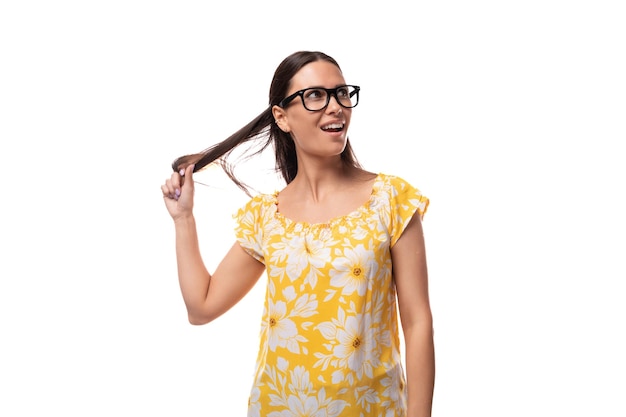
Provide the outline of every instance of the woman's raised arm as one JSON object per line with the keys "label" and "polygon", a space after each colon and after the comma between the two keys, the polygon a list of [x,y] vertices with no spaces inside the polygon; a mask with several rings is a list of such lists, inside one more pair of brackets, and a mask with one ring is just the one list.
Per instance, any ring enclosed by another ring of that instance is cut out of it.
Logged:
{"label": "woman's raised arm", "polygon": [[246,252],[238,243],[234,243],[213,274],[209,273],[203,261],[199,247],[196,223],[193,213],[194,185],[193,180],[193,164],[179,173],[173,173],[161,188],[167,209],[174,221],[175,229],[175,241],[179,283],[188,314],[190,323],[199,325],[210,322],[230,309],[250,291],[264,271],[264,265]]}

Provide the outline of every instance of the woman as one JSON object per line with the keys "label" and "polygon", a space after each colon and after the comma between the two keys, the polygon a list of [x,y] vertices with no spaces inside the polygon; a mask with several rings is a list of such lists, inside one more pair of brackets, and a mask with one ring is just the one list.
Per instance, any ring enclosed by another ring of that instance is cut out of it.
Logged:
{"label": "woman", "polygon": [[[290,416],[294,415],[415,417],[431,415],[435,371],[432,322],[428,291],[426,258],[421,220],[429,200],[407,182],[395,176],[364,171],[355,158],[347,136],[353,108],[358,104],[360,87],[347,85],[337,61],[324,53],[303,51],[288,56],[277,68],[270,88],[269,107],[249,124],[224,141],[200,153],[179,158],[172,164],[175,171],[161,187],[167,209],[174,220],[178,276],[190,323],[203,325],[219,317],[245,296],[265,271],[268,279],[259,353],[249,403],[248,416]],[[212,274],[208,272],[201,257],[193,211],[194,173],[214,161],[220,162],[232,180],[245,190],[246,186],[237,179],[226,159],[234,148],[250,140],[262,141],[262,149],[271,143],[275,149],[276,166],[287,184],[279,193],[257,195],[236,213],[236,241]],[[398,310],[405,342],[406,373],[400,355]]]}

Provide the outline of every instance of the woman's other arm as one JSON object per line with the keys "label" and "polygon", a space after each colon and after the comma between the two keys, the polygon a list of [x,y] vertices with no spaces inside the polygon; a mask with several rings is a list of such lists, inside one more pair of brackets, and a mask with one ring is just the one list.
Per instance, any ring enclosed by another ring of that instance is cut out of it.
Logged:
{"label": "woman's other arm", "polygon": [[400,238],[392,248],[392,257],[394,277],[397,290],[400,315],[405,342],[407,377],[408,409],[407,417],[427,417],[431,416],[435,376],[435,359],[432,317],[428,292],[428,277],[424,238],[420,216],[417,212],[411,220]]}

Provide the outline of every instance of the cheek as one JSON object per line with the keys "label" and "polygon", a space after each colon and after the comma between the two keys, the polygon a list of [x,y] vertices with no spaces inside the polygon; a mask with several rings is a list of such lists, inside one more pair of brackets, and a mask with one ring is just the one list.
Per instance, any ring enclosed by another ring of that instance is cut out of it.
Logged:
{"label": "cheek", "polygon": [[308,134],[315,133],[319,130],[318,125],[319,121],[319,117],[315,117],[312,115],[298,115],[289,119],[288,125],[291,132],[299,132],[300,135],[304,135]]}

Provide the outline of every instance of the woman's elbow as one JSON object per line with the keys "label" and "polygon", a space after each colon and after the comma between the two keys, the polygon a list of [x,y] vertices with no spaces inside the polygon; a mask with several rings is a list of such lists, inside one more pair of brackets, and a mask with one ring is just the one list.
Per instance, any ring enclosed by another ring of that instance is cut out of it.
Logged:
{"label": "woman's elbow", "polygon": [[208,324],[216,318],[216,316],[209,314],[205,312],[192,311],[188,310],[188,320],[190,324],[196,326]]}
{"label": "woman's elbow", "polygon": [[188,318],[189,323],[192,325],[197,326],[206,324],[210,322],[211,321],[203,317],[193,316],[189,315]]}

